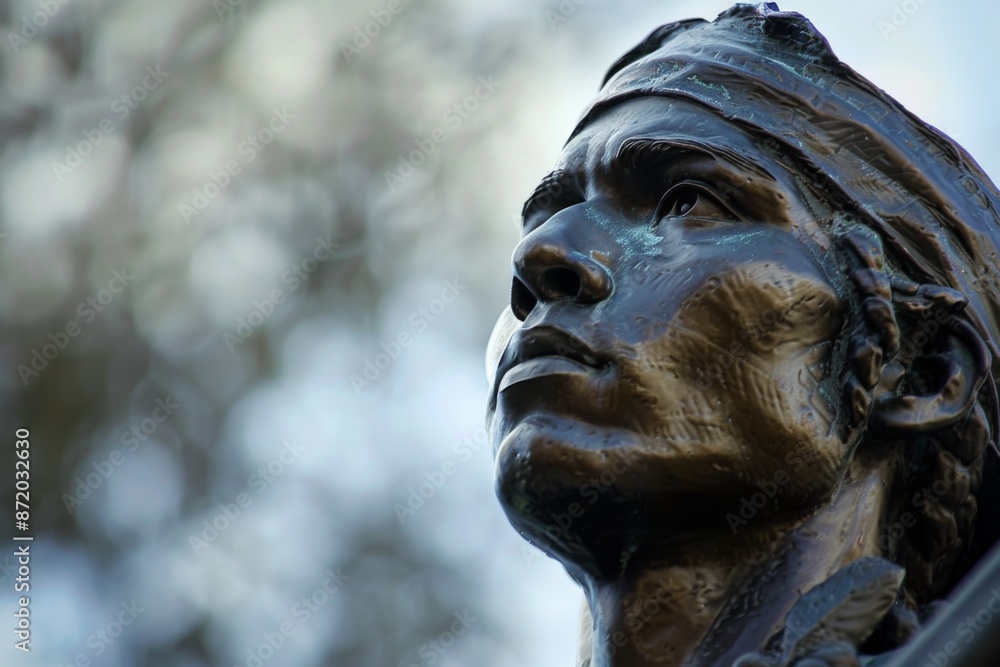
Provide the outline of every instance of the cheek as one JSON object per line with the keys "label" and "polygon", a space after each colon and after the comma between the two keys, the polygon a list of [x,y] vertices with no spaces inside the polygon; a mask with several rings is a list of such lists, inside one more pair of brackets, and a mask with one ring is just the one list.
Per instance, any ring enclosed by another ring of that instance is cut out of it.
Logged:
{"label": "cheek", "polygon": [[733,417],[740,408],[738,390],[746,374],[746,350],[735,346],[721,348],[697,332],[680,328],[671,328],[661,340],[640,347],[622,364],[622,405],[630,408],[621,412],[629,421],[623,425],[655,443],[656,448],[663,453],[702,461],[720,471],[732,471],[735,465],[733,453],[740,445],[739,424]]}
{"label": "cheek", "polygon": [[[836,395],[831,377],[840,377],[830,366],[831,343],[842,328],[843,303],[820,276],[777,272],[772,265],[751,265],[716,277],[686,300],[658,336],[636,348],[628,371],[636,380],[630,390],[639,407],[635,414],[637,430],[657,438],[660,445],[702,458],[718,471],[726,470],[745,480],[766,477],[782,471],[802,482],[793,482],[788,489],[799,495],[834,482],[846,449],[837,436]],[[808,466],[792,466],[795,460],[808,460]]]}
{"label": "cheek", "polygon": [[836,482],[847,448],[838,436],[837,413],[826,388],[833,385],[827,378],[830,344],[813,346],[796,358],[777,363],[772,359],[761,360],[752,358],[737,372],[729,399],[742,404],[734,413],[734,419],[748,458],[753,476],[759,479],[772,479],[777,475],[787,475],[790,480],[786,492],[798,497],[812,497],[825,494]]}

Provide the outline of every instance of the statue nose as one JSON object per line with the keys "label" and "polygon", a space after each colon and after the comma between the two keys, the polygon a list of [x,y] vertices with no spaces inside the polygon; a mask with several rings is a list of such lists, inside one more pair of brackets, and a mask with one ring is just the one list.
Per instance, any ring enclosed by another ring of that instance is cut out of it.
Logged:
{"label": "statue nose", "polygon": [[574,247],[563,232],[545,230],[544,226],[525,237],[515,250],[513,260],[514,277],[511,298],[511,309],[522,322],[538,302],[552,302],[565,299],[578,304],[595,304],[608,298],[613,290],[613,282],[609,269],[596,259]]}

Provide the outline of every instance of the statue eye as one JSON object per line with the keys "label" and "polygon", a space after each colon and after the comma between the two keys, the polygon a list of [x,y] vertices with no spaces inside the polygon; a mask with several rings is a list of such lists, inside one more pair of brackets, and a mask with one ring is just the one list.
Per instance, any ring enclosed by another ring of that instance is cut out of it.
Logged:
{"label": "statue eye", "polygon": [[661,199],[654,215],[654,227],[665,218],[722,220],[734,218],[734,214],[718,200],[715,194],[702,184],[691,181],[684,181],[671,187]]}

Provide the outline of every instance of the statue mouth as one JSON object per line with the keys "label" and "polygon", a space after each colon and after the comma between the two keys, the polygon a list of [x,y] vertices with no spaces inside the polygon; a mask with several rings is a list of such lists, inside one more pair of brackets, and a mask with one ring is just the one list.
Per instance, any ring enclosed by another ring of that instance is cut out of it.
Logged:
{"label": "statue mouth", "polygon": [[593,368],[575,360],[566,357],[549,355],[534,358],[517,365],[504,375],[497,391],[501,392],[515,384],[551,375],[584,374],[592,372]]}
{"label": "statue mouth", "polygon": [[497,393],[501,392],[517,384],[553,375],[593,375],[608,372],[612,362],[596,352],[580,339],[556,327],[545,325],[517,331],[511,339],[497,370]]}

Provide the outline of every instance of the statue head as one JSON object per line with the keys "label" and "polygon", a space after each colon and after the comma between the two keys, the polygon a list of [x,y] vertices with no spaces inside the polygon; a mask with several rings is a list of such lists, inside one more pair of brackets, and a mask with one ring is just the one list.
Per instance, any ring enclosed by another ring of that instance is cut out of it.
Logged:
{"label": "statue head", "polygon": [[[612,66],[597,97],[571,134],[554,169],[524,205],[522,238],[514,251],[511,299],[491,339],[488,423],[495,452],[497,494],[512,524],[531,542],[564,563],[573,575],[611,576],[649,545],[708,533],[733,534],[745,523],[808,515],[834,498],[846,477],[867,469],[882,469],[889,490],[876,540],[884,557],[906,567],[905,592],[915,606],[942,596],[997,537],[994,507],[998,406],[993,369],[1000,359],[1000,193],[969,154],[839,60],[805,17],[765,4],[735,6],[713,21],[687,20],[660,27]],[[752,517],[734,510],[749,497]]]}

